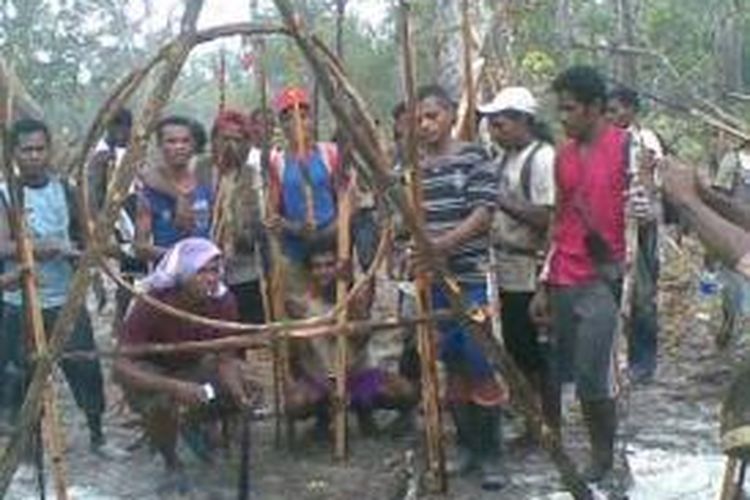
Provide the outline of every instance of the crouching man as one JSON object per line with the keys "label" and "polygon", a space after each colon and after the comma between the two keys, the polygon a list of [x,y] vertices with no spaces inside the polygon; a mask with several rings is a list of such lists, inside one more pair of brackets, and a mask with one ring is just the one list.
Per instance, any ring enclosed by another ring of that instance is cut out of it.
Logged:
{"label": "crouching man", "polygon": [[[142,416],[146,434],[153,448],[161,454],[171,477],[166,486],[182,491],[189,488],[181,469],[176,447],[179,434],[186,438],[186,444],[203,458],[208,458],[218,433],[219,423],[227,423],[226,417],[234,411],[251,405],[256,392],[245,376],[244,361],[234,352],[200,353],[195,352],[137,357],[125,354],[115,362],[115,372],[122,385],[131,408]],[[237,320],[238,316],[235,300],[222,281],[222,259],[220,250],[211,241],[201,238],[186,238],[173,246],[143,283],[149,295],[171,306],[206,317],[223,320]],[[177,343],[215,339],[232,333],[182,319],[160,311],[139,299],[131,308],[124,321],[119,340],[120,346],[125,348],[154,343]]]}
{"label": "crouching man", "polygon": [[[287,413],[294,418],[307,418],[315,415],[317,433],[321,438],[327,435],[330,423],[329,414],[331,399],[335,386],[334,372],[337,338],[329,336],[310,339],[296,339],[292,342],[290,359],[292,382],[287,390],[286,399]],[[415,388],[404,378],[373,366],[369,361],[367,347],[369,335],[357,335],[349,339],[349,368],[347,376],[347,385],[351,407],[356,414],[361,431],[366,435],[372,435],[377,431],[371,413],[376,409],[389,409],[407,412],[418,402]],[[302,318],[325,314],[333,309],[336,303],[336,279],[342,270],[336,255],[335,238],[327,238],[312,245],[306,260],[306,265],[310,280],[309,290],[303,299],[289,299],[286,306],[291,317]],[[357,293],[349,304],[349,318],[362,320],[368,317],[374,289],[369,283]]]}

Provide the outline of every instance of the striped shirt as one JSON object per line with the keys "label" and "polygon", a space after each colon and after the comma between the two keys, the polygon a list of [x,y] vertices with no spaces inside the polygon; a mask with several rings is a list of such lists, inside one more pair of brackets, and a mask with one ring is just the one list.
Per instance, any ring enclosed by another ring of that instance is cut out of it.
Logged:
{"label": "striped shirt", "polygon": [[[428,237],[434,238],[445,232],[453,229],[466,220],[476,208],[485,207],[494,212],[497,189],[497,179],[487,154],[480,146],[469,144],[460,144],[452,154],[427,159],[422,171],[423,207]],[[485,233],[465,242],[453,251],[447,261],[449,269],[461,282],[484,282],[488,256],[489,233]]]}

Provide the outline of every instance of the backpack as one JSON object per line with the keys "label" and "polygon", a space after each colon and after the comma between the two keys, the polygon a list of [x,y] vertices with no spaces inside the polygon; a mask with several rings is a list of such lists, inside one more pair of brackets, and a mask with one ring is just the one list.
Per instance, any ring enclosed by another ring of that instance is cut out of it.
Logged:
{"label": "backpack", "polygon": [[[536,141],[536,143],[526,157],[521,167],[520,174],[520,185],[523,196],[526,201],[531,201],[531,178],[533,161],[537,153],[545,144],[543,141]],[[509,158],[507,153],[504,153],[503,158],[497,172],[502,173],[506,166]]]}

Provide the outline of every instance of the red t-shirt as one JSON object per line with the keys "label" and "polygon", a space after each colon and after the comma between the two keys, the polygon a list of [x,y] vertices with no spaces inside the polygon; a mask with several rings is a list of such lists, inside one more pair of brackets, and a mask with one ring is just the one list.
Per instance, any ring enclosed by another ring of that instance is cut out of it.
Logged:
{"label": "red t-shirt", "polygon": [[617,260],[623,260],[625,252],[625,210],[629,154],[627,150],[628,138],[627,132],[612,125],[607,125],[596,140],[584,152],[577,141],[570,139],[561,146],[556,161],[557,207],[552,232],[552,250],[547,281],[551,284],[566,286],[582,284],[594,280],[597,275],[584,241],[587,230],[581,211],[585,213],[592,226],[604,237]]}
{"label": "red t-shirt", "polygon": [[[135,345],[147,343],[175,343],[216,339],[236,333],[226,329],[219,329],[191,322],[160,311],[139,299],[125,318],[120,335],[120,342],[124,345]],[[189,311],[209,318],[232,321],[237,321],[239,317],[235,297],[228,291],[222,297],[209,300],[202,308]],[[157,355],[144,358],[169,370],[181,369],[201,359],[202,353],[173,353],[168,355]],[[171,289],[153,292],[151,296],[165,303],[178,308],[176,291]]]}

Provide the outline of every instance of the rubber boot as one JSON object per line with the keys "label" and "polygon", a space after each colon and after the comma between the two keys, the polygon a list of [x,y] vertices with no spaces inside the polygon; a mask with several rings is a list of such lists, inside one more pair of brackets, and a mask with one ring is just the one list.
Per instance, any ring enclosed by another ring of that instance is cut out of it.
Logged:
{"label": "rubber boot", "polygon": [[507,483],[506,473],[502,459],[501,439],[502,433],[500,408],[496,407],[485,407],[474,405],[472,409],[476,416],[475,418],[476,426],[473,431],[476,436],[476,455],[480,463],[481,483],[482,490],[495,491],[503,488]]}
{"label": "rubber boot", "polygon": [[594,401],[581,401],[582,410],[587,426],[591,443],[591,463],[583,473],[584,479],[589,482],[599,482],[612,470],[614,458],[614,442],[617,422],[615,401],[611,399]]}
{"label": "rubber boot", "polygon": [[96,452],[102,449],[106,442],[103,432],[102,423],[102,417],[101,413],[92,412],[86,414],[87,425],[89,430],[90,445],[90,449],[92,452]]}
{"label": "rubber boot", "polygon": [[561,440],[561,385],[558,379],[548,372],[543,375],[541,382],[541,401],[542,413],[546,422],[550,427],[550,431],[555,435],[558,440]]}
{"label": "rubber boot", "polygon": [[472,441],[472,432],[475,427],[475,414],[473,405],[462,404],[452,405],[451,410],[450,409],[456,431],[456,442],[457,446],[456,455],[453,459],[448,460],[446,464],[446,470],[449,474],[462,475],[474,470],[478,465],[473,449],[475,445]]}

